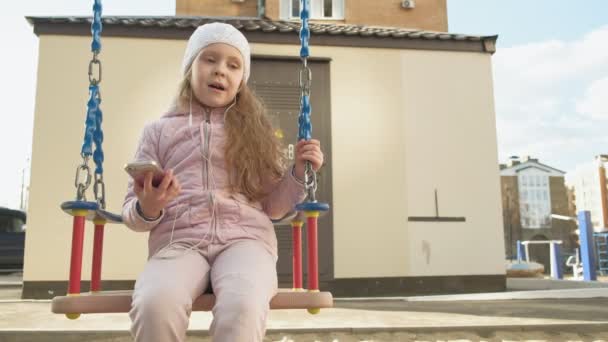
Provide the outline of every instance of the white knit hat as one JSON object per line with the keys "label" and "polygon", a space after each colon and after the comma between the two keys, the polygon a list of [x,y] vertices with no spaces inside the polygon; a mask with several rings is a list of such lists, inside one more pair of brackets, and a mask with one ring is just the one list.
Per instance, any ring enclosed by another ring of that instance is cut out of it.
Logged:
{"label": "white knit hat", "polygon": [[224,43],[234,47],[241,53],[244,64],[243,80],[246,84],[250,74],[250,48],[247,40],[243,34],[232,25],[223,23],[209,23],[198,27],[190,37],[187,46],[182,64],[182,73],[184,76],[194,59],[202,49],[211,44],[218,43]]}

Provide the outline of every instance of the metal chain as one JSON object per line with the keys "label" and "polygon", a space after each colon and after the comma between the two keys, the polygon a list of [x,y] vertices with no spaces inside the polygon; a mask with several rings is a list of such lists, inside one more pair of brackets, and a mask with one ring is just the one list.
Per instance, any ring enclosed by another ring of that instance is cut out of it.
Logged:
{"label": "metal chain", "polygon": [[310,92],[312,80],[312,72],[310,68],[308,67],[307,62],[307,57],[302,57],[303,66],[300,70],[299,80],[299,84],[301,89],[301,94],[302,96],[307,95],[305,96],[310,96]]}
{"label": "metal chain", "polygon": [[88,165],[88,157],[83,157],[83,163],[77,167],[76,171],[75,180],[74,184],[77,190],[77,201],[86,201],[86,189],[90,186],[91,182],[91,173],[90,169]]}
{"label": "metal chain", "polygon": [[101,174],[96,173],[95,175],[94,192],[95,197],[101,209],[105,209],[106,205],[105,198],[105,184],[103,180],[103,175]]}
{"label": "metal chain", "polygon": [[[312,72],[308,65],[308,58],[310,54],[309,48],[310,30],[308,21],[310,17],[310,0],[300,0],[300,10],[301,23],[300,36],[301,44],[300,55],[302,62],[302,66],[299,73],[300,99],[300,110],[298,140],[310,140],[312,135],[312,126],[310,118],[311,111],[310,98],[312,79]],[[307,201],[316,202],[315,194],[317,189],[317,178],[310,162],[306,162],[304,177],[305,188],[307,195]]]}
{"label": "metal chain", "polygon": [[[102,78],[102,67],[101,62],[97,57],[97,53],[94,53],[89,65],[88,69],[89,81],[91,85],[96,85],[100,83]],[[98,72],[94,73],[94,68],[95,64],[97,67],[97,71]]]}

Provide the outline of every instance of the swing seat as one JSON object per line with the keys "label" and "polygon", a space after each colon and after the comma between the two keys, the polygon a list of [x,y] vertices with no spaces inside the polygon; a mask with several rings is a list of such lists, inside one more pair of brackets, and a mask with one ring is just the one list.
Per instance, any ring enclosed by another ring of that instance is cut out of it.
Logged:
{"label": "swing seat", "polygon": [[[126,313],[130,311],[132,298],[132,291],[128,290],[121,291],[109,291],[82,293],[78,295],[68,296],[61,296],[55,297],[52,301],[52,313],[71,315],[78,314],[109,313]],[[270,303],[270,309],[306,309],[313,310],[333,307],[333,298],[331,292],[320,292],[294,291],[290,289],[280,289],[278,293],[273,297]],[[193,304],[192,311],[211,311],[215,302],[215,295],[211,294],[203,294],[197,298]]]}
{"label": "swing seat", "polygon": [[[82,314],[107,313],[127,313],[131,310],[132,291],[127,290],[119,291],[94,291],[86,293],[70,294],[53,298],[51,310],[57,314],[65,314],[68,318],[75,319]],[[333,297],[331,293],[327,292],[285,289],[279,289],[278,293],[273,297],[270,303],[270,309],[307,309],[309,313],[316,314],[323,308],[333,308]],[[61,208],[70,215],[84,216],[90,221],[101,220],[112,223],[121,223],[121,217],[100,209],[96,202],[76,201],[62,203]],[[205,293],[198,297],[193,304],[192,311],[211,311],[215,303],[215,295],[211,293]],[[284,224],[295,218],[298,212],[293,212],[272,223],[276,224]]]}
{"label": "swing seat", "polygon": [[122,216],[120,215],[114,214],[100,208],[97,202],[81,201],[68,201],[61,204],[61,209],[69,215],[75,216],[75,212],[83,210],[87,212],[86,219],[89,221],[103,220],[107,223],[111,223],[115,224],[122,223]]}
{"label": "swing seat", "polygon": [[326,204],[322,203],[311,203],[313,204],[306,203],[303,204],[298,204],[295,210],[288,213],[284,216],[278,219],[272,219],[271,221],[275,227],[283,225],[291,225],[292,221],[296,220],[299,221],[305,221],[306,217],[304,211],[310,210],[319,211],[319,217],[324,217],[330,207]]}

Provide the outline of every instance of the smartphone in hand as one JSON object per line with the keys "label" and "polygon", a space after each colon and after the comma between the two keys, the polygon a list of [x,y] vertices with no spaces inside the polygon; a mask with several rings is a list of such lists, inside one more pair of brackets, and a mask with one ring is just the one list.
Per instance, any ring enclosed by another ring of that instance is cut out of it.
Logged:
{"label": "smartphone in hand", "polygon": [[152,184],[156,188],[162,181],[165,175],[165,173],[155,161],[137,161],[126,164],[124,168],[127,173],[134,179],[134,181],[143,186],[146,173],[151,172],[153,173]]}

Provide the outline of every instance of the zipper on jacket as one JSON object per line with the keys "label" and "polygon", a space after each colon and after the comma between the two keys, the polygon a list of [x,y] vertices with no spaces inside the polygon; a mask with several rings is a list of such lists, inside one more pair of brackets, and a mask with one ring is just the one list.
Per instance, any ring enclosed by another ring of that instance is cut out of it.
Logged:
{"label": "zipper on jacket", "polygon": [[221,240],[217,235],[217,214],[215,210],[214,196],[209,179],[210,169],[213,165],[210,165],[210,148],[212,127],[210,121],[210,112],[206,112],[206,116],[203,122],[203,143],[201,148],[204,161],[203,162],[202,173],[204,187],[208,192],[210,217],[214,218],[210,222],[211,228],[213,230],[212,241],[216,239]]}
{"label": "zipper on jacket", "polygon": [[212,190],[211,185],[209,181],[209,171],[212,166],[210,164],[210,157],[211,159],[210,153],[211,131],[211,127],[209,113],[207,113],[207,117],[203,124],[204,139],[203,148],[203,152],[204,161],[203,165],[204,175],[204,182],[206,190]]}
{"label": "zipper on jacket", "polygon": [[210,114],[205,110],[205,117],[202,124],[203,128],[202,136],[202,140],[200,148],[201,152],[201,155],[203,159],[203,164],[201,169],[201,173],[203,188],[209,190],[209,180],[208,169],[209,167],[208,162],[209,158],[208,153],[209,155],[208,149],[209,150],[208,144],[209,140],[209,124],[210,120],[209,116]]}

